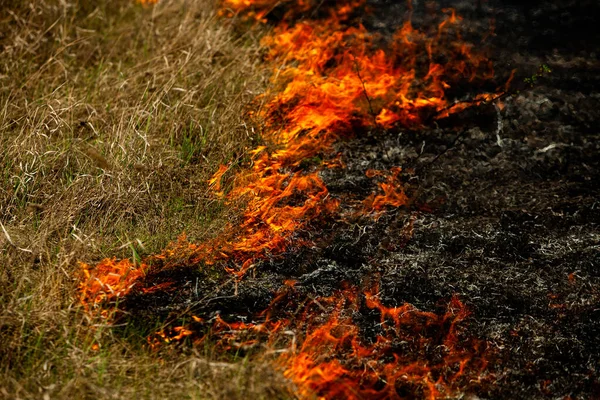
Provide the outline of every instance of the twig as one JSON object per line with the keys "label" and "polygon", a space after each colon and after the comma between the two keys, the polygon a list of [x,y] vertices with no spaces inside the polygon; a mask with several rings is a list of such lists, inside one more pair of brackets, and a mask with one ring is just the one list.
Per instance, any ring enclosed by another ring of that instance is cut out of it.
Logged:
{"label": "twig", "polygon": [[375,127],[377,124],[376,116],[373,109],[372,105],[371,100],[368,94],[365,83],[360,74],[360,70],[359,65],[355,57],[352,55],[356,70],[357,75],[361,83],[363,90],[363,92],[368,103],[369,109],[369,111],[373,118],[375,123]]}
{"label": "twig", "polygon": [[490,100],[474,99],[470,99],[456,102],[436,112],[432,117],[432,119],[436,119],[436,117],[449,110],[459,104],[473,104],[477,103],[484,104],[482,103],[488,104],[492,103],[499,99],[506,97],[514,93],[508,92],[503,92],[498,95]]}
{"label": "twig", "polygon": [[503,147],[503,142],[501,137],[500,136],[503,130],[503,123],[502,119],[501,110],[499,106],[495,103],[494,104],[495,109],[497,116],[497,130],[496,128],[497,143],[499,147]]}
{"label": "twig", "polygon": [[426,167],[430,167],[431,166],[441,157],[445,154],[451,149],[455,147],[455,146],[458,142],[464,135],[466,131],[462,130],[461,132],[457,134],[454,140],[447,146],[446,146],[444,150],[434,157],[434,159],[427,164]]}
{"label": "twig", "polygon": [[313,18],[314,18],[320,9],[323,4],[324,4],[325,0],[321,0],[319,4],[316,6],[312,12],[310,17]]}

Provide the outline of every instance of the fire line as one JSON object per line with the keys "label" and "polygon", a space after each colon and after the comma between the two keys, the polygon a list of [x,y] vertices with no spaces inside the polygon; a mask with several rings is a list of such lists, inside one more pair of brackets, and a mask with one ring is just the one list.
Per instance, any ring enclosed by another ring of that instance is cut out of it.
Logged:
{"label": "fire line", "polygon": [[[447,94],[457,82],[489,81],[493,76],[492,64],[459,37],[460,17],[452,10],[444,10],[442,20],[432,32],[415,28],[409,19],[389,39],[369,32],[356,17],[370,10],[364,0],[337,1],[321,4],[308,0],[285,1],[263,0],[223,0],[222,17],[240,15],[265,24],[276,7],[286,10],[273,30],[262,42],[267,50],[266,64],[273,68],[273,90],[265,94],[266,105],[255,117],[263,123],[262,136],[267,144],[251,151],[251,164],[236,173],[223,164],[208,183],[215,194],[232,204],[244,204],[239,225],[228,227],[220,237],[195,245],[183,239],[137,266],[130,260],[105,259],[94,267],[82,263],[84,278],[80,285],[80,299],[87,310],[110,316],[117,301],[131,295],[178,290],[171,282],[153,283],[152,276],[170,268],[209,266],[225,269],[238,283],[262,261],[283,255],[291,243],[309,246],[310,241],[298,242],[296,235],[318,221],[343,219],[350,207],[360,214],[376,216],[386,209],[405,206],[410,201],[401,184],[401,167],[386,171],[367,170],[367,177],[378,181],[378,188],[358,205],[343,205],[344,199],[331,195],[321,175],[327,169],[344,168],[344,159],[335,151],[335,144],[367,130],[407,128],[416,129],[432,121],[496,98],[500,93],[479,93],[471,102],[455,103]],[[292,281],[288,281],[255,323],[233,322],[217,317],[209,321],[194,314],[188,323],[164,328],[147,339],[152,346],[187,340],[198,345],[212,334],[224,352],[232,348],[252,348],[259,340],[279,347],[285,332],[296,332],[297,338],[273,361],[296,386],[297,397],[393,399],[405,397],[409,392],[428,399],[449,397],[485,379],[485,343],[463,336],[461,325],[469,314],[458,298],[452,298],[442,315],[420,311],[409,304],[389,308],[378,299],[377,286],[340,288],[333,296],[299,300]],[[365,337],[351,314],[365,309],[378,317],[377,328]],[[289,309],[301,307],[304,311],[294,315],[273,312],[277,308]]]}

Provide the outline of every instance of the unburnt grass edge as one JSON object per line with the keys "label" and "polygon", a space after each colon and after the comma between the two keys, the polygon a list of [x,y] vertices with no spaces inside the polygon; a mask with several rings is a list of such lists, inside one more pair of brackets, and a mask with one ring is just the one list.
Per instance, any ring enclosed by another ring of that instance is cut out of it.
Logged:
{"label": "unburnt grass edge", "polygon": [[133,327],[120,330],[118,334],[101,320],[90,319],[79,304],[76,292],[78,261],[94,262],[105,257],[139,258],[158,252],[185,230],[190,240],[199,241],[218,233],[234,212],[209,194],[206,181],[221,163],[237,163],[244,157],[244,150],[259,140],[245,111],[249,103],[269,85],[259,42],[264,29],[218,18],[215,1],[165,0],[155,7],[144,7],[129,0],[46,0],[26,2],[9,0],[0,9],[0,223],[0,398],[21,399],[58,398],[289,398],[287,383],[271,367],[255,362],[218,359],[209,346],[183,354],[166,350],[157,356],[142,345],[145,332]]}

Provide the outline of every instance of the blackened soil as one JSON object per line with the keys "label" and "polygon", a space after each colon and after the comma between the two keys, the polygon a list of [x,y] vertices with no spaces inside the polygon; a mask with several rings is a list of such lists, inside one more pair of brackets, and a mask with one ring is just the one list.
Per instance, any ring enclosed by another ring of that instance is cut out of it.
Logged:
{"label": "blackened soil", "polygon": [[[472,310],[471,332],[488,340],[496,346],[499,357],[492,367],[497,377],[495,384],[476,394],[484,398],[599,398],[600,337],[600,81],[597,43],[600,30],[594,28],[600,8],[596,2],[531,2],[524,5],[490,2],[485,9],[494,16],[496,24],[493,48],[501,56],[496,63],[500,72],[505,68],[517,68],[521,80],[543,63],[550,67],[552,74],[507,99],[503,111],[473,109],[461,117],[479,122],[425,132],[383,135],[377,144],[352,147],[364,149],[365,153],[353,152],[357,162],[380,168],[391,164],[410,165],[415,171],[405,177],[409,185],[418,187],[419,200],[432,205],[432,211],[419,213],[414,223],[414,235],[400,251],[391,251],[376,262],[382,272],[382,293],[394,304],[409,302],[423,309],[434,309],[439,299],[458,294]],[[481,115],[488,115],[488,123],[480,122]],[[478,11],[473,10],[470,17],[475,19]],[[397,219],[407,218],[398,212]]]}
{"label": "blackened soil", "polygon": [[[507,99],[503,111],[473,109],[464,114],[465,124],[424,132],[384,133],[378,143],[358,146],[349,143],[347,151],[358,164],[380,169],[393,164],[412,166],[415,172],[405,175],[409,187],[418,187],[418,200],[432,205],[432,211],[418,213],[414,225],[414,236],[400,249],[375,258],[378,269],[382,271],[382,294],[393,304],[411,303],[423,309],[434,309],[440,299],[458,294],[472,310],[471,332],[488,340],[497,348],[499,358],[492,367],[497,377],[495,384],[476,394],[485,398],[599,398],[600,340],[600,81],[597,43],[600,30],[594,28],[600,7],[596,2],[531,2],[524,5],[489,2],[484,10],[496,19],[496,36],[492,39],[494,51],[502,56],[495,62],[500,72],[505,68],[517,68],[521,80],[542,64],[549,66],[553,73]],[[407,220],[405,215],[398,211],[396,220]],[[401,234],[386,239],[405,241]],[[477,18],[478,10],[472,10],[471,18]],[[482,115],[489,117],[487,123],[480,120]],[[380,243],[385,239],[381,236],[373,242]]]}
{"label": "blackened soil", "polygon": [[[167,315],[192,310],[197,315],[248,319],[267,307],[285,278],[298,280],[297,290],[312,295],[329,295],[347,284],[362,285],[376,275],[380,281],[380,296],[388,307],[408,302],[423,310],[436,311],[456,294],[472,312],[467,323],[470,335],[489,341],[494,357],[489,369],[494,375],[493,381],[472,390],[468,395],[492,399],[600,399],[600,78],[598,17],[600,8],[596,1],[518,2],[490,0],[478,8],[475,1],[449,1],[465,18],[465,25],[474,32],[488,30],[492,18],[496,28],[483,45],[489,48],[500,76],[507,76],[513,68],[518,68],[514,93],[504,99],[504,109],[489,105],[471,109],[451,120],[432,122],[427,129],[415,131],[400,130],[357,132],[353,138],[337,146],[348,168],[327,170],[322,175],[330,191],[345,204],[356,204],[377,189],[376,181],[365,176],[367,169],[388,170],[396,165],[404,168],[402,180],[413,200],[409,208],[389,209],[379,216],[352,217],[350,205],[346,216],[340,219],[316,222],[312,229],[299,233],[286,254],[256,266],[253,273],[236,286],[200,269],[182,267],[178,273],[170,272],[166,280],[178,279],[178,290],[160,294],[131,296],[125,303],[132,316]],[[374,17],[365,18],[366,26],[380,31],[393,30],[407,13],[397,2],[373,1]],[[415,1],[415,22],[426,21],[428,13],[440,4]],[[530,86],[523,80],[534,75],[543,63],[553,71]],[[299,244],[311,240],[310,248]]]}

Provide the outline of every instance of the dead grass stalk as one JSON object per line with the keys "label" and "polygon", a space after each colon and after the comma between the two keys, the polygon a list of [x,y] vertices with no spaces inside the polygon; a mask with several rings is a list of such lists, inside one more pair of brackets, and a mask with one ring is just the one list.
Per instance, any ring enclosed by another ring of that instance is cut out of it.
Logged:
{"label": "dead grass stalk", "polygon": [[[118,333],[89,319],[78,306],[74,288],[78,260],[93,262],[107,256],[138,257],[160,250],[184,230],[193,241],[214,235],[229,217],[227,208],[207,194],[206,179],[223,163],[238,159],[256,138],[244,113],[246,104],[267,85],[259,45],[260,31],[256,28],[240,31],[230,22],[217,18],[213,1],[166,0],[154,7],[143,7],[129,0],[38,0],[34,1],[6,0],[0,8],[0,224],[0,398],[228,398],[245,397],[272,398],[280,393],[273,390],[273,372],[264,366],[240,363],[224,366],[210,361],[210,348],[203,354],[154,356],[127,338],[143,336],[143,332]],[[93,342],[102,344],[99,350],[92,349]]]}

